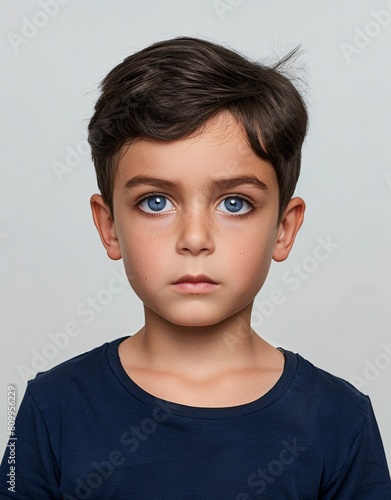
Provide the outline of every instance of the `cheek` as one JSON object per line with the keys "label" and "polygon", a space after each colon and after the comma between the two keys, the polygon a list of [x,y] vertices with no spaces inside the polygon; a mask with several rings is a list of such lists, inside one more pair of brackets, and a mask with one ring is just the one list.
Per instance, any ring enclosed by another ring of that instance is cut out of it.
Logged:
{"label": "cheek", "polygon": [[236,251],[232,256],[235,267],[240,276],[249,282],[254,282],[255,286],[262,285],[267,275],[271,263],[274,246],[274,232],[264,230],[259,232],[251,232],[242,239],[243,243],[242,248],[236,246]]}
{"label": "cheek", "polygon": [[[145,272],[143,268],[146,264],[146,257],[150,246],[145,247],[145,241],[143,241],[143,237],[140,237],[140,233],[136,233],[128,230],[122,232],[118,237],[124,266],[129,279],[136,280]],[[144,259],[140,257],[144,254]]]}
{"label": "cheek", "polygon": [[149,234],[147,234],[141,230],[139,231],[129,231],[125,234],[121,235],[120,243],[123,261],[127,276],[132,286],[136,287],[140,285],[143,286],[147,285],[151,287],[155,280],[153,278],[161,275],[162,271],[159,267],[159,263],[163,261],[165,264],[163,271],[167,268],[167,258],[164,257],[164,247]]}

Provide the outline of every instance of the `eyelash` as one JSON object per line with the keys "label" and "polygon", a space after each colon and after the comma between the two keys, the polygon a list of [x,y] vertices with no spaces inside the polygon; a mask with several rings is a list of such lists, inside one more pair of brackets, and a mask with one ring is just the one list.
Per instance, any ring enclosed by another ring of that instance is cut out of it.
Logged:
{"label": "eyelash", "polygon": [[[146,194],[141,198],[137,201],[135,205],[137,209],[145,215],[149,217],[158,217],[164,214],[158,212],[154,213],[146,212],[139,207],[142,201],[150,197],[157,196],[162,196],[166,198],[168,197],[162,193],[156,192],[152,192]],[[247,212],[243,214],[236,214],[232,213],[231,216],[239,218],[244,219],[255,213],[254,204],[244,196],[240,194],[235,194],[233,195],[229,195],[223,199],[230,198],[237,198],[246,201],[250,205],[251,209]]]}

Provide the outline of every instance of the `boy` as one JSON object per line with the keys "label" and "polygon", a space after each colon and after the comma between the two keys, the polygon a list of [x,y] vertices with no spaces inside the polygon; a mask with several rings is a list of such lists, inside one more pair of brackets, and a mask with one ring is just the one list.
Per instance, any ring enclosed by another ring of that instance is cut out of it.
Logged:
{"label": "boy", "polygon": [[144,304],[145,324],[137,333],[106,344],[62,364],[30,381],[16,420],[16,492],[8,490],[6,452],[1,470],[1,498],[40,499],[192,499],[247,500],[261,497],[269,499],[391,499],[390,479],[381,439],[369,398],[346,382],[313,366],[299,355],[267,343],[249,325],[253,301],[264,282],[272,259],[282,262],[288,256],[304,217],[305,203],[300,197],[292,198],[300,169],[301,149],[307,128],[307,111],[301,96],[280,70],[289,57],[272,68],[248,61],[235,52],[203,40],[183,37],[155,44],[127,58],[106,76],[89,127],[89,139],[101,194],[91,196],[93,218],[109,258],[116,260],[122,258],[130,284]]}

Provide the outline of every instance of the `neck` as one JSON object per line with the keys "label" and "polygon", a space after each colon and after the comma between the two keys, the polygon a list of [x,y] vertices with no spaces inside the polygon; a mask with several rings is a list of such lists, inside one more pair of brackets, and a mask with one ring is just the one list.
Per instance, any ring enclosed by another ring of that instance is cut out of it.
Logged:
{"label": "neck", "polygon": [[128,340],[133,352],[137,352],[138,363],[152,371],[177,373],[183,375],[202,377],[208,377],[228,371],[246,369],[259,363],[260,356],[270,354],[270,347],[250,326],[252,303],[244,309],[216,324],[211,325],[193,326],[175,325],[160,316],[145,306],[145,326]]}

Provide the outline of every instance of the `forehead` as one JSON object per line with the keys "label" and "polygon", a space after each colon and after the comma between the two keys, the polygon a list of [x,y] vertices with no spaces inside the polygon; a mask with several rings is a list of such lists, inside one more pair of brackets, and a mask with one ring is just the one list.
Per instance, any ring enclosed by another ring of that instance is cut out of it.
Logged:
{"label": "forehead", "polygon": [[275,172],[270,163],[256,155],[248,144],[243,128],[233,117],[229,112],[224,112],[208,122],[199,130],[187,137],[172,141],[158,141],[150,139],[139,139],[130,144],[126,144],[120,151],[116,175],[115,188],[127,182],[130,177],[143,175],[154,176],[175,182],[179,185],[200,186],[206,187],[211,185],[211,181],[217,178],[226,178],[250,175],[257,177],[268,186],[269,191],[277,189],[277,182]]}

